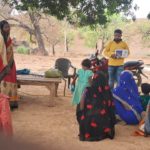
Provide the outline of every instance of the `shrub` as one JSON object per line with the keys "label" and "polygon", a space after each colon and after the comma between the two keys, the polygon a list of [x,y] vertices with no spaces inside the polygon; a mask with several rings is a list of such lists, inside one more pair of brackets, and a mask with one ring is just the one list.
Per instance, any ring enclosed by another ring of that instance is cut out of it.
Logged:
{"label": "shrub", "polygon": [[22,45],[23,46],[19,46],[16,50],[17,53],[24,54],[30,54],[30,52],[29,48]]}

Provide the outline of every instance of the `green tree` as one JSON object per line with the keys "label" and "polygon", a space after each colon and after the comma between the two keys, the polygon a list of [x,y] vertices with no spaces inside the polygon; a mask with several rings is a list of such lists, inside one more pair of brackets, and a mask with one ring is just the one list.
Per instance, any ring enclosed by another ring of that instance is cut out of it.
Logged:
{"label": "green tree", "polygon": [[[41,17],[41,13],[46,13],[50,15],[55,16],[59,19],[68,18],[72,18],[71,14],[75,15],[79,24],[82,25],[91,25],[104,24],[108,21],[107,19],[107,15],[108,15],[115,13],[124,12],[128,12],[129,10],[132,6],[132,1],[134,0],[118,0],[114,1],[110,0],[2,0],[4,1],[16,8],[23,11],[28,11],[29,13],[30,18],[33,25],[34,30],[34,34],[36,38],[38,45],[40,53],[44,55],[46,54],[46,52],[42,35],[41,30],[39,25],[39,21]],[[107,14],[106,16],[106,9],[107,10]]]}
{"label": "green tree", "polygon": [[94,29],[96,28],[91,28],[90,26],[86,26],[86,27],[79,28],[79,32],[80,38],[84,39],[85,43],[86,46],[92,48],[94,48],[99,38],[99,34],[101,34],[99,32]]}
{"label": "green tree", "polygon": [[[32,29],[33,27],[32,34],[36,36],[35,37],[36,41],[37,41],[39,54],[46,55],[48,54],[45,48],[45,46],[42,33],[41,28],[39,24],[40,24],[40,20],[42,17],[42,13],[48,14],[54,16],[55,16],[59,19],[62,19],[69,14],[70,6],[74,7],[76,5],[75,1],[69,0],[58,0],[52,1],[42,0],[7,0],[7,2],[10,6],[12,6],[21,11],[27,11],[32,24]],[[6,3],[6,0],[4,0],[5,1]]]}
{"label": "green tree", "polygon": [[143,23],[139,26],[139,29],[142,35],[142,40],[145,47],[147,45],[150,46],[149,42],[150,40],[150,26],[148,21]]}
{"label": "green tree", "polygon": [[84,39],[85,41],[86,46],[91,47],[89,48],[94,48],[97,44],[98,41],[101,40],[101,51],[103,50],[105,45],[107,41],[111,39],[113,36],[113,31],[117,28],[119,28],[124,29],[127,22],[127,20],[123,17],[122,16],[117,14],[112,14],[114,15],[108,16],[107,17],[108,22],[106,23],[104,24],[106,25],[100,25],[98,24],[94,27],[96,28],[91,28],[90,26],[86,26],[86,27],[79,28],[80,37]]}
{"label": "green tree", "polygon": [[74,11],[77,12],[72,14],[75,14],[77,16],[77,20],[80,25],[90,25],[104,24],[109,21],[107,16],[109,16],[115,13],[118,13],[123,12],[127,15],[130,15],[131,13],[130,9],[132,8],[132,4],[133,0],[99,0],[79,0],[79,3],[78,8]]}

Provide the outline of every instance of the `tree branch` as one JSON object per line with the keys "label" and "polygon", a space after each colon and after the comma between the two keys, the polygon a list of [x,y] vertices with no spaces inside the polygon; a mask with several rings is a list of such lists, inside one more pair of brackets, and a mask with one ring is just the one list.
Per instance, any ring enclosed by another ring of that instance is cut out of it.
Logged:
{"label": "tree branch", "polygon": [[146,34],[149,35],[150,35],[150,31],[147,31]]}
{"label": "tree branch", "polygon": [[23,24],[11,24],[10,22],[10,26],[15,27],[19,27],[24,29],[28,32],[30,32],[28,33],[34,35],[34,30],[27,26]]}
{"label": "tree branch", "polygon": [[43,35],[50,44],[50,41],[48,37],[45,33],[42,33]]}
{"label": "tree branch", "polygon": [[45,15],[43,16],[42,14],[40,20],[47,20],[47,21],[49,25],[49,26],[54,27],[56,25],[51,23],[53,22],[51,22],[49,16]]}
{"label": "tree branch", "polygon": [[19,20],[19,19],[11,17],[6,17],[1,14],[0,15],[0,16],[4,18],[5,20],[10,21],[14,21],[20,24],[10,24],[11,26],[20,27],[24,29],[28,32],[30,33],[28,34],[34,34],[34,29],[33,29],[27,25],[23,23],[21,23],[23,22]]}

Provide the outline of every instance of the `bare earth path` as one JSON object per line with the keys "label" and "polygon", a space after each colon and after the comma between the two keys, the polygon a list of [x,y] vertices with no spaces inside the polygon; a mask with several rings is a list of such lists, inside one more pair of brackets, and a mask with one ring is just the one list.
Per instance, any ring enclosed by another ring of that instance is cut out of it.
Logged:
{"label": "bare earth path", "polygon": [[[67,96],[63,98],[63,91],[62,93],[63,84],[61,84],[58,91],[59,97],[55,98],[56,107],[48,107],[48,89],[34,86],[23,86],[19,89],[19,93],[21,97],[19,110],[12,112],[13,123],[14,129],[14,135],[16,139],[20,139],[32,142],[32,143],[39,144],[45,147],[50,147],[51,143],[56,146],[60,146],[63,149],[67,150],[71,149],[80,150],[93,150],[91,149],[100,150],[150,150],[150,145],[149,138],[139,137],[133,137],[132,135],[133,131],[137,128],[136,126],[118,125],[116,127],[116,136],[114,140],[106,140],[99,142],[87,143],[89,142],[80,142],[78,139],[78,126],[75,117],[75,108],[71,104],[71,95],[69,91],[67,92]],[[40,72],[44,71],[52,66],[53,66],[55,58],[49,57],[30,56],[20,55],[15,55],[16,63],[18,69],[23,68],[28,68],[35,72]],[[83,58],[70,58],[75,66],[80,66],[80,62]],[[148,59],[145,59],[146,63],[150,63]]]}

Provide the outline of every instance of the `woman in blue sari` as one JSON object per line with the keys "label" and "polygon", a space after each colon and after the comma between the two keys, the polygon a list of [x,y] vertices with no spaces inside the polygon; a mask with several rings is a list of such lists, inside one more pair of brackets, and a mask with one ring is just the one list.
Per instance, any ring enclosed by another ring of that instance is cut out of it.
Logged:
{"label": "woman in blue sari", "polygon": [[133,77],[133,76],[132,72],[128,71],[123,71],[120,77],[120,81],[118,85],[113,91],[113,95],[115,104],[116,112],[122,120],[126,122],[128,124],[138,124],[142,118],[141,119],[141,115],[143,111],[141,103],[141,100],[139,95],[137,86]]}

